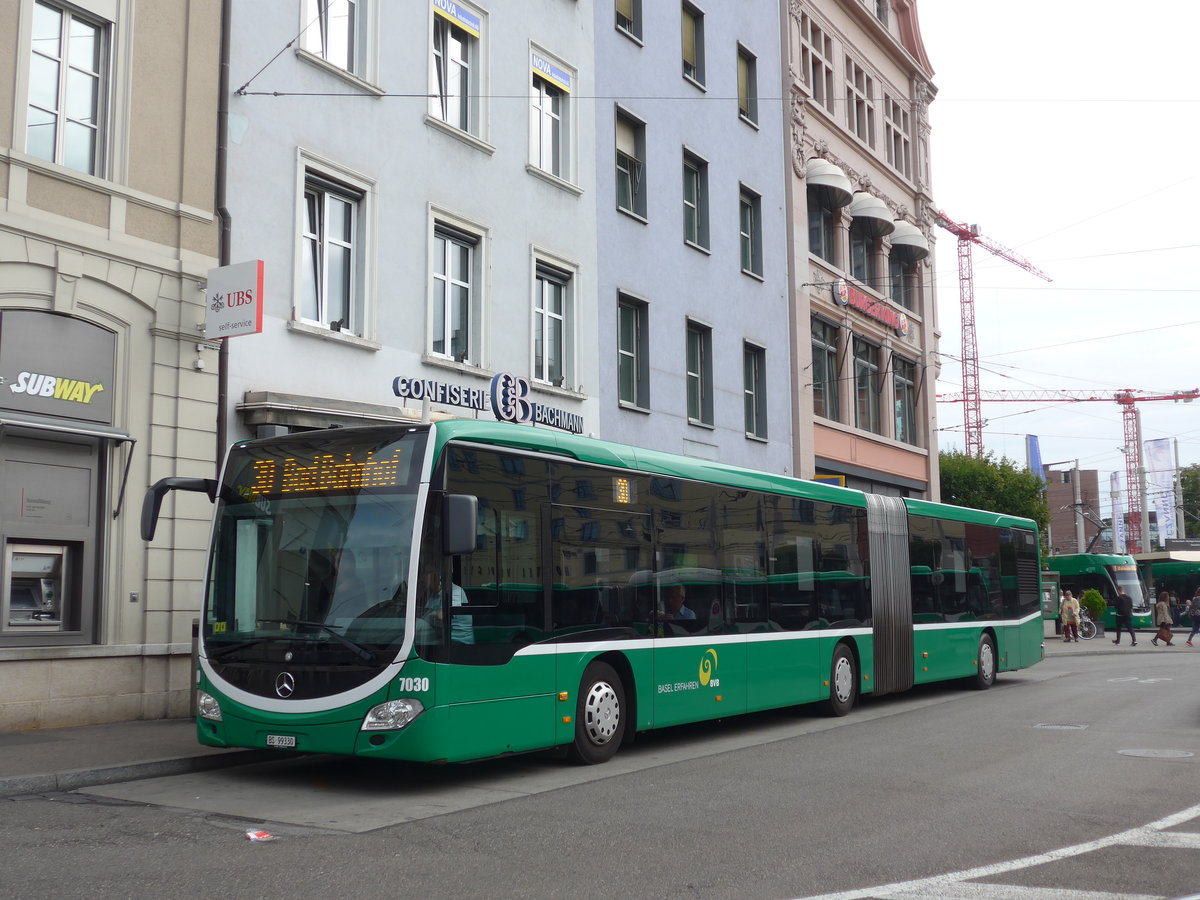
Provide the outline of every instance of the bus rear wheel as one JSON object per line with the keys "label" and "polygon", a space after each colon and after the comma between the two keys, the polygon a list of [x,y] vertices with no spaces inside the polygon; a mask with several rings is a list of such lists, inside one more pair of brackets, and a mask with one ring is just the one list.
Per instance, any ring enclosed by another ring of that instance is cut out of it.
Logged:
{"label": "bus rear wheel", "polygon": [[834,650],[831,663],[830,688],[830,695],[826,705],[827,712],[833,716],[845,716],[850,712],[856,702],[858,691],[858,674],[857,665],[853,654],[845,644],[838,644]]}
{"label": "bus rear wheel", "polygon": [[977,665],[975,674],[971,682],[973,687],[978,690],[986,690],[995,683],[997,671],[997,658],[994,640],[989,634],[982,634],[980,640],[977,655]]}
{"label": "bus rear wheel", "polygon": [[588,666],[581,680],[576,706],[574,743],[569,747],[569,756],[573,761],[583,764],[596,764],[606,762],[617,752],[624,736],[626,707],[623,684],[614,669],[606,663],[597,661]]}

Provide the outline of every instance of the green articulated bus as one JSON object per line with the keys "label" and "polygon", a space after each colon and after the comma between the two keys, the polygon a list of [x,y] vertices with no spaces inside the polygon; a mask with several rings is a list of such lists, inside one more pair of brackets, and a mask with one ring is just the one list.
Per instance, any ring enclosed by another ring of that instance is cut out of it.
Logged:
{"label": "green articulated bus", "polygon": [[562,747],[580,763],[604,762],[638,731],[820,701],[834,714],[847,714],[861,693],[888,694],[927,682],[960,678],[986,689],[1000,672],[1032,665],[1042,658],[1039,547],[1035,524],[1027,519],[856,491],[508,423],[448,420],[431,424],[335,429],[243,442],[230,449],[221,479],[168,478],[150,488],[142,511],[143,535],[150,541],[163,497],[170,490],[203,491],[216,503],[200,634],[197,725],[201,743],[431,762],[463,761]]}
{"label": "green articulated bus", "polygon": [[1059,573],[1061,591],[1070,590],[1076,598],[1081,598],[1084,591],[1094,588],[1101,593],[1108,605],[1103,617],[1104,627],[1111,629],[1115,627],[1115,605],[1118,589],[1123,589],[1133,601],[1133,628],[1150,628],[1152,624],[1152,603],[1147,600],[1138,577],[1137,566],[1133,557],[1126,555],[1084,554],[1067,554],[1049,558],[1048,563],[1051,569]]}

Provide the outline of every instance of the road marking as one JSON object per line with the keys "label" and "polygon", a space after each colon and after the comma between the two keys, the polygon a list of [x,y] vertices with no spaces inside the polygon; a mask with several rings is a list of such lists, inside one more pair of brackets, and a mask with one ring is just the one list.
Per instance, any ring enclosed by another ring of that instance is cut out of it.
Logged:
{"label": "road marking", "polygon": [[940,900],[989,900],[1002,897],[1008,900],[1040,900],[1058,897],[1064,900],[1163,900],[1163,895],[1136,895],[1125,892],[1115,893],[996,884],[965,883],[977,879],[988,878],[1069,858],[1115,846],[1159,847],[1183,849],[1200,849],[1200,833],[1163,833],[1167,830],[1200,817],[1200,805],[1196,805],[1149,824],[1083,843],[1013,860],[926,878],[842,892],[807,896],[796,900]]}

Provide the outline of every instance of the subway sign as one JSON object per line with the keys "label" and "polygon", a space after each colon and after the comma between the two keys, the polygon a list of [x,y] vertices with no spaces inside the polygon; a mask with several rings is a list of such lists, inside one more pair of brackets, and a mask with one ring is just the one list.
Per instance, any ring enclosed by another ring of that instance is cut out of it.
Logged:
{"label": "subway sign", "polygon": [[909,322],[906,314],[897,311],[883,301],[872,298],[843,280],[834,281],[832,288],[834,301],[840,305],[852,307],[863,314],[880,322],[895,330],[898,335],[907,337],[909,330]]}
{"label": "subway sign", "polygon": [[529,379],[509,373],[498,373],[491,381],[489,388],[469,388],[428,379],[399,376],[393,379],[392,390],[397,398],[425,401],[442,405],[457,406],[486,412],[490,409],[498,420],[519,424],[539,424],[579,434],[583,432],[583,415],[529,400],[530,384]]}

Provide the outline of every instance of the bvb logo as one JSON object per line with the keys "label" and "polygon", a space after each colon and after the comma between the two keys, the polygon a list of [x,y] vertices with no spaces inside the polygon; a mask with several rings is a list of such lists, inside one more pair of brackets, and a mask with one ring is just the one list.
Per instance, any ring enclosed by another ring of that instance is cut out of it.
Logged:
{"label": "bvb logo", "polygon": [[701,660],[699,670],[699,679],[701,686],[708,686],[712,677],[716,673],[718,659],[716,651],[710,648],[706,650]]}

